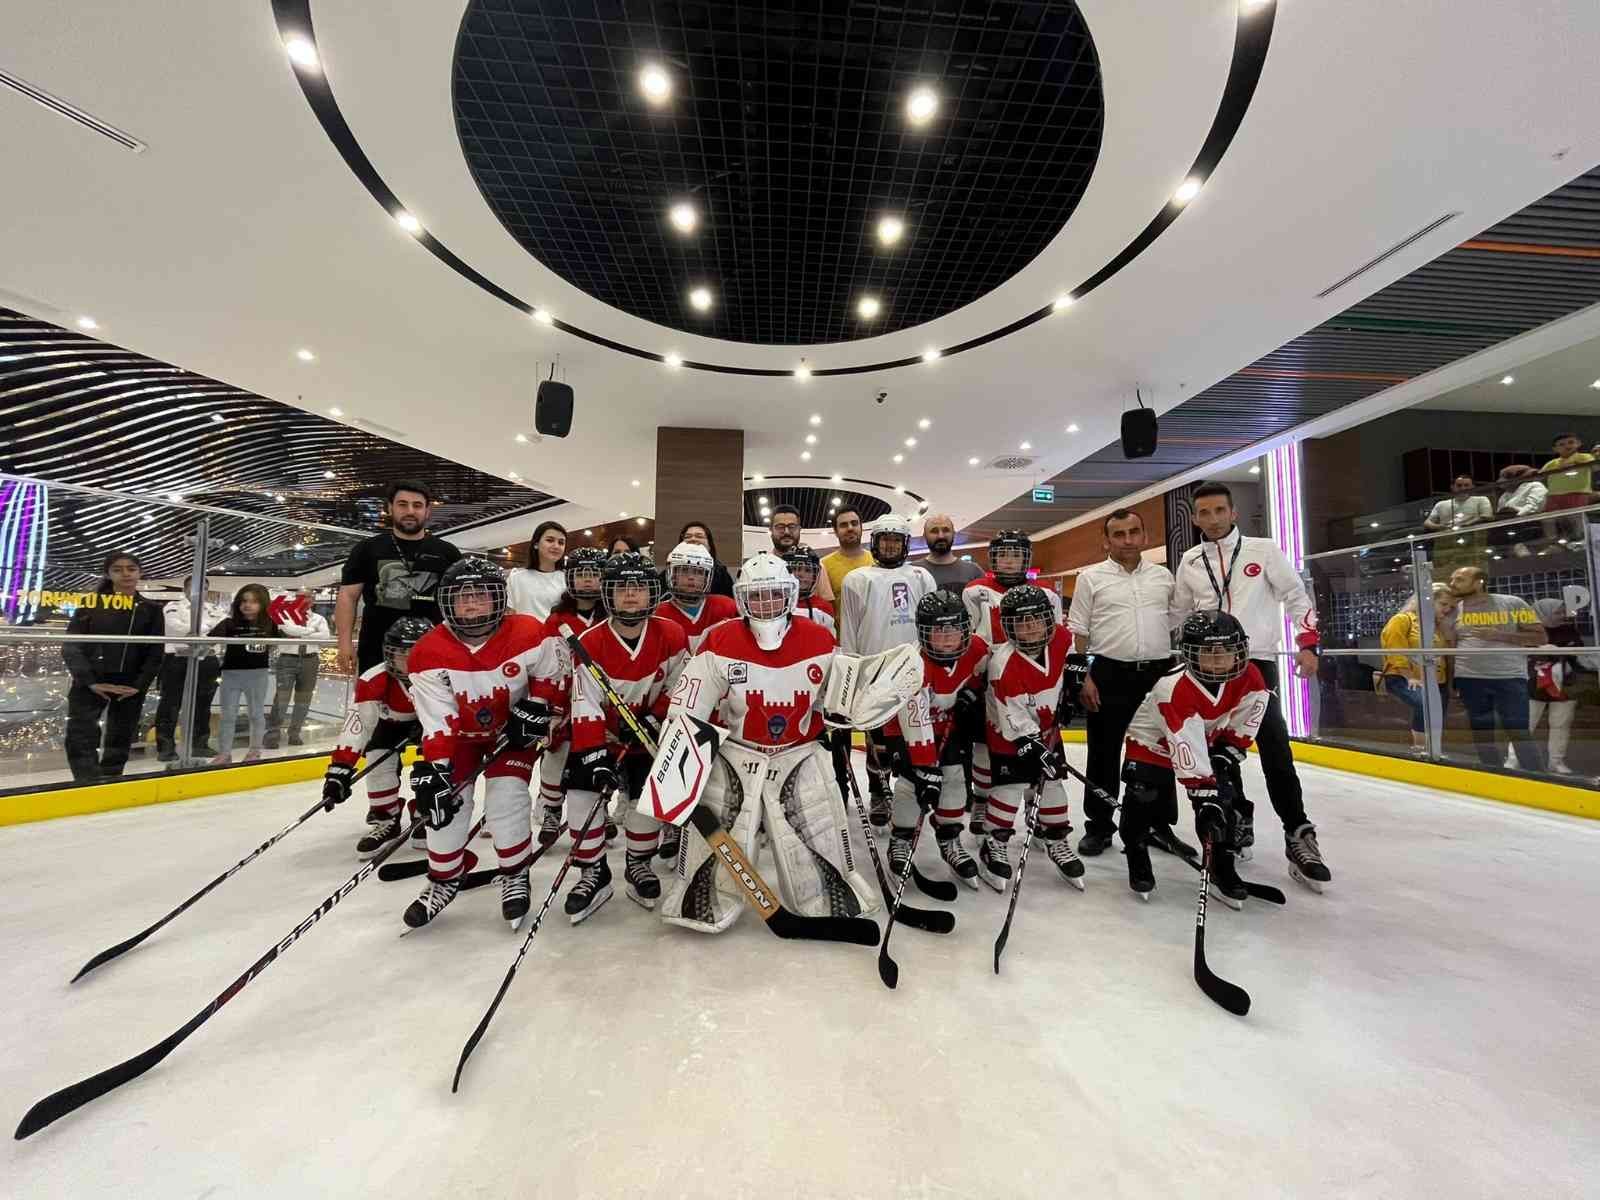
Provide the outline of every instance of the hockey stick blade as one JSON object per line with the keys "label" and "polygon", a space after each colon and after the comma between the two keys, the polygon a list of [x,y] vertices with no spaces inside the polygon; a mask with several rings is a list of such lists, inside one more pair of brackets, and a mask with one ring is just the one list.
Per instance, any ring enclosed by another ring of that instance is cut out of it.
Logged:
{"label": "hockey stick blade", "polygon": [[913,863],[912,872],[912,880],[923,894],[933,899],[948,903],[956,900],[959,894],[956,885],[950,881],[931,879],[925,875]]}
{"label": "hockey stick blade", "polygon": [[1029,850],[1036,830],[1037,813],[1039,805],[1039,788],[1033,787],[1027,792],[1024,814],[1025,821],[1023,842],[1016,873],[1012,881],[1012,892],[1003,924],[994,944],[994,973],[999,974],[1001,957],[1009,938]]}
{"label": "hockey stick blade", "polygon": [[[1281,890],[1271,885],[1256,883],[1240,879],[1249,896],[1269,903],[1281,906],[1286,905],[1286,896]],[[1186,855],[1175,855],[1197,871],[1201,869],[1200,861]]]}
{"label": "hockey stick blade", "polygon": [[[952,914],[921,909],[903,903],[903,885],[892,893],[878,851],[869,816],[852,772],[847,761],[840,758],[841,750],[835,747],[835,757],[837,781],[842,793],[852,800],[863,831],[876,878],[885,903],[889,907],[890,917],[882,942],[886,946],[895,922],[902,922],[912,928],[939,934],[947,934],[955,928]],[[920,835],[921,817],[913,841],[913,848]],[[949,888],[954,893],[953,884],[935,884]],[[910,869],[917,875],[917,870],[913,862]]]}
{"label": "hockey stick blade", "polygon": [[1210,969],[1205,956],[1204,942],[1207,902],[1210,882],[1210,865],[1211,847],[1209,842],[1204,844],[1203,857],[1199,865],[1200,881],[1196,915],[1193,972],[1196,983],[1207,997],[1227,1011],[1237,1016],[1245,1016],[1250,1009],[1251,998],[1244,989],[1218,976]]}

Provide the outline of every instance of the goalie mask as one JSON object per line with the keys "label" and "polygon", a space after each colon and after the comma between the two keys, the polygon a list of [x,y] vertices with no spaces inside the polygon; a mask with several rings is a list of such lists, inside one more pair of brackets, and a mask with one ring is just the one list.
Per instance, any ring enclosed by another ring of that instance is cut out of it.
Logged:
{"label": "goalie mask", "polygon": [[715,567],[715,561],[707,548],[696,543],[680,542],[668,555],[666,570],[667,590],[673,598],[686,605],[698,605],[709,591]]}
{"label": "goalie mask", "polygon": [[1043,590],[1031,584],[1021,584],[1010,588],[1001,599],[1000,606],[1001,629],[1006,639],[1030,657],[1037,657],[1047,644],[1052,633],[1053,609]]}
{"label": "goalie mask", "polygon": [[788,627],[790,615],[798,602],[800,586],[783,560],[763,550],[745,560],[734,585],[734,597],[741,616],[748,622],[757,643],[763,650],[773,650],[779,646]]}
{"label": "goalie mask", "polygon": [[597,547],[581,547],[571,551],[566,555],[565,576],[567,591],[575,598],[596,601],[600,598],[603,570],[607,557],[606,553]]}
{"label": "goalie mask", "polygon": [[898,514],[886,513],[875,522],[871,531],[869,548],[876,565],[885,568],[896,568],[904,563],[910,547],[911,527],[908,519]]}
{"label": "goalie mask", "polygon": [[970,616],[960,598],[952,592],[940,590],[926,595],[919,601],[915,615],[917,634],[922,651],[932,660],[943,663],[951,663],[959,660],[971,644],[972,629]]}
{"label": "goalie mask", "polygon": [[1192,614],[1185,620],[1180,632],[1179,650],[1187,670],[1198,679],[1215,687],[1226,683],[1242,674],[1248,666],[1249,656],[1248,637],[1239,621],[1230,614],[1218,611],[1203,611]]}
{"label": "goalie mask", "polygon": [[468,556],[451,563],[442,574],[437,593],[438,603],[446,625],[462,641],[482,641],[493,634],[507,615],[507,594],[504,574],[498,566],[483,557]]}
{"label": "goalie mask", "polygon": [[820,569],[820,558],[814,550],[801,544],[783,555],[783,560],[799,585],[799,600],[808,600],[812,595]]}
{"label": "goalie mask", "polygon": [[990,569],[998,582],[1009,588],[1026,582],[1028,569],[1031,565],[1031,539],[1026,533],[1014,529],[1000,531],[989,543],[989,559]]}
{"label": "goalie mask", "polygon": [[399,618],[385,633],[382,644],[384,662],[387,672],[403,685],[408,686],[407,662],[409,653],[413,646],[435,626],[427,619],[413,616]]}
{"label": "goalie mask", "polygon": [[607,560],[603,569],[601,596],[607,614],[612,620],[622,624],[641,624],[652,614],[660,599],[660,580],[650,562],[641,553],[629,552],[613,556]]}

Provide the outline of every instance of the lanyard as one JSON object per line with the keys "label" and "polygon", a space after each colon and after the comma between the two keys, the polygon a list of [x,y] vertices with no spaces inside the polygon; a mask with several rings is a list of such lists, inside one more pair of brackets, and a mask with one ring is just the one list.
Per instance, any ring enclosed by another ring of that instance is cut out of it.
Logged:
{"label": "lanyard", "polygon": [[[1220,587],[1202,543],[1202,555],[1201,560],[1216,595],[1219,609],[1231,607],[1231,580],[1237,560],[1242,549],[1242,534],[1240,534],[1223,575]],[[1218,543],[1219,565],[1221,557],[1220,540]]]}

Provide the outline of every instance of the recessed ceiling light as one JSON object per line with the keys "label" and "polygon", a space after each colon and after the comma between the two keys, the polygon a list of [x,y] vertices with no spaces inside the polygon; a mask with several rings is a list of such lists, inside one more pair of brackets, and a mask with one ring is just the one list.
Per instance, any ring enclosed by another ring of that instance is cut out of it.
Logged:
{"label": "recessed ceiling light", "polygon": [[875,296],[864,296],[859,299],[856,308],[859,316],[864,319],[872,319],[878,316],[881,311],[881,302]]}
{"label": "recessed ceiling light", "polygon": [[90,316],[85,315],[77,318],[76,324],[81,329],[88,331],[96,330],[98,327],[98,322]]}
{"label": "recessed ceiling light", "polygon": [[323,474],[325,479],[335,479],[335,473],[331,470],[325,470]]}
{"label": "recessed ceiling light", "polygon": [[296,542],[293,546],[293,550],[299,551],[304,549],[304,543],[300,542]]}
{"label": "recessed ceiling light", "polygon": [[643,527],[646,523],[646,519],[642,517],[636,519],[636,524]]}
{"label": "recessed ceiling light", "polygon": [[809,423],[813,426],[820,426],[822,419],[821,415],[813,413],[809,419]]}
{"label": "recessed ceiling light", "polygon": [[930,363],[935,361],[940,358],[941,352],[935,348],[927,348],[922,354],[922,361],[926,363]]}
{"label": "recessed ceiling light", "polygon": [[285,501],[285,494],[274,494],[274,500],[281,503]]}
{"label": "recessed ceiling light", "polygon": [[310,362],[315,361],[316,357],[315,353],[307,348],[302,348],[296,351],[296,357],[303,362]]}
{"label": "recessed ceiling light", "polygon": [[919,87],[910,94],[906,106],[907,118],[915,125],[925,125],[937,111],[938,100],[931,88]]}
{"label": "recessed ceiling light", "polygon": [[842,482],[842,475],[839,473],[835,473],[830,476],[830,481],[836,483]]}
{"label": "recessed ceiling light", "polygon": [[143,514],[141,518],[142,522],[147,523],[153,522],[154,518],[152,514]]}
{"label": "recessed ceiling light", "polygon": [[770,515],[770,507],[763,505],[760,509],[760,515],[765,517]]}
{"label": "recessed ceiling light", "polygon": [[878,222],[876,228],[876,235],[879,243],[886,246],[895,244],[901,239],[904,233],[904,223],[902,219],[896,216],[883,216]]}
{"label": "recessed ceiling light", "polygon": [[1080,432],[1080,426],[1075,422],[1069,424],[1066,428],[1065,432],[1069,434],[1075,434]]}
{"label": "recessed ceiling light", "polygon": [[682,366],[683,360],[678,354],[670,352],[664,357],[665,364],[671,368],[678,368]]}
{"label": "recessed ceiling light", "polygon": [[1075,298],[1069,293],[1062,293],[1056,297],[1053,303],[1053,311],[1060,311],[1069,307],[1075,302]]}
{"label": "recessed ceiling light", "polygon": [[181,503],[184,498],[183,494],[179,492],[171,492],[166,495],[168,499],[174,502]]}
{"label": "recessed ceiling light", "polygon": [[904,453],[897,453],[892,456],[892,461],[896,463],[902,463],[904,460]]}
{"label": "recessed ceiling light", "polygon": [[533,319],[539,323],[546,325],[553,325],[553,317],[550,312],[543,308],[536,308],[531,315]]}
{"label": "recessed ceiling light", "polygon": [[517,473],[513,471],[514,472],[508,472],[508,476],[511,480],[516,481],[520,481],[520,477]]}
{"label": "recessed ceiling light", "polygon": [[1020,443],[1019,449],[1024,451],[1031,450],[1031,443],[1028,441],[1024,441]]}
{"label": "recessed ceiling light", "polygon": [[1380,521],[1371,521],[1370,524],[1370,528],[1380,528]]}
{"label": "recessed ceiling light", "polygon": [[1173,195],[1173,200],[1176,204],[1183,205],[1193,199],[1200,189],[1201,181],[1191,176],[1183,182]]}
{"label": "recessed ceiling light", "polygon": [[812,457],[812,453],[809,450],[801,452],[800,457],[802,461],[809,461]]}
{"label": "recessed ceiling light", "polygon": [[619,518],[623,518],[623,519],[627,518],[629,514],[625,511],[621,511],[623,512],[619,512]]}
{"label": "recessed ceiling light", "polygon": [[696,310],[702,312],[708,311],[712,305],[712,295],[709,289],[703,286],[697,286],[689,292],[689,299],[692,307]]}
{"label": "recessed ceiling light", "polygon": [[211,414],[210,420],[214,423],[224,423],[224,417],[220,414],[215,414]]}
{"label": "recessed ceiling light", "polygon": [[394,214],[394,219],[401,228],[407,232],[414,235],[420,232],[422,228],[420,221],[407,211],[402,210]]}
{"label": "recessed ceiling light", "polygon": [[669,219],[671,223],[679,232],[687,234],[693,232],[698,222],[698,215],[694,206],[687,202],[679,202],[672,205],[669,211]]}
{"label": "recessed ceiling light", "polygon": [[907,437],[904,441],[904,445],[910,448],[914,448],[917,444],[917,437]]}
{"label": "recessed ceiling light", "polygon": [[834,505],[838,505],[842,503],[842,498],[838,496],[833,496],[830,502]]}
{"label": "recessed ceiling light", "polygon": [[769,515],[763,518],[763,524],[770,524],[771,519]]}
{"label": "recessed ceiling light", "polygon": [[240,550],[240,546],[236,544],[230,544],[229,548],[230,552],[236,552]]}
{"label": "recessed ceiling light", "polygon": [[918,424],[919,429],[926,430],[931,427],[931,419],[925,417],[919,419]]}
{"label": "recessed ceiling light", "polygon": [[1500,384],[1508,386],[1515,382],[1514,376],[1507,374],[1500,379]]}
{"label": "recessed ceiling light", "polygon": [[305,37],[295,36],[285,40],[284,45],[285,51],[293,62],[298,66],[315,70],[318,66],[318,58],[315,47]]}
{"label": "recessed ceiling light", "polygon": [[1590,386],[1591,388],[1595,389],[1600,390],[1600,379],[1596,379]]}
{"label": "recessed ceiling light", "polygon": [[593,529],[585,529],[583,534],[587,537],[593,537]]}
{"label": "recessed ceiling light", "polygon": [[968,462],[968,466],[975,466],[979,465],[980,459],[977,457],[969,457]]}
{"label": "recessed ceiling light", "polygon": [[519,443],[527,443],[528,439],[526,435],[522,433],[517,433],[514,438],[515,441]]}
{"label": "recessed ceiling light", "polygon": [[753,482],[764,482],[764,474],[756,473],[751,476]]}
{"label": "recessed ceiling light", "polygon": [[637,488],[641,486],[641,481],[638,479],[633,479],[629,482],[631,487]]}
{"label": "recessed ceiling light", "polygon": [[905,490],[904,485],[898,484],[894,486],[894,491],[898,494],[904,494]]}
{"label": "recessed ceiling light", "polygon": [[336,406],[329,408],[327,411],[330,416],[336,417],[341,417],[344,415],[342,409]]}
{"label": "recessed ceiling light", "polygon": [[770,502],[768,497],[764,495],[758,497],[758,504],[762,506],[767,506]]}
{"label": "recessed ceiling light", "polygon": [[811,369],[803,364],[796,368],[794,374],[795,379],[805,380],[811,377]]}
{"label": "recessed ceiling light", "polygon": [[638,83],[641,92],[649,103],[658,105],[665,102],[671,95],[671,80],[665,70],[658,64],[651,63],[645,65],[641,70],[638,77]]}
{"label": "recessed ceiling light", "polygon": [[1249,470],[1249,474],[1260,474],[1260,465],[1253,465]]}

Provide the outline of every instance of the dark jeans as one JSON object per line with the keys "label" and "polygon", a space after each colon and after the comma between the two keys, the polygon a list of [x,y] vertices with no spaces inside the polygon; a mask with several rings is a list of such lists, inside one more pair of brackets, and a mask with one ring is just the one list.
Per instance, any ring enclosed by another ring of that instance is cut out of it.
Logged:
{"label": "dark jeans", "polygon": [[[1384,689],[1388,694],[1406,704],[1412,710],[1411,731],[1419,733],[1424,731],[1424,715],[1425,695],[1422,684],[1414,683],[1399,675],[1390,674],[1382,677]],[[1448,692],[1440,685],[1439,692],[1441,722],[1448,707]]]}
{"label": "dark jeans", "polygon": [[[65,731],[65,753],[75,781],[88,782],[121,775],[126,764],[144,701],[144,691],[134,696],[108,700],[90,690],[88,686],[74,682],[68,692],[68,712]],[[104,753],[101,753],[101,713],[105,715]],[[97,682],[132,684],[128,679],[108,678]]]}
{"label": "dark jeans", "polygon": [[[1110,798],[1119,792],[1122,753],[1127,730],[1141,702],[1170,665],[1170,660],[1143,667],[1097,655],[1091,663],[1090,676],[1100,696],[1100,711],[1086,714],[1087,759],[1085,775]],[[1086,787],[1083,805],[1086,833],[1109,836],[1116,830],[1115,810]],[[1170,771],[1161,790],[1162,802],[1150,819],[1169,825],[1177,821],[1176,788]]]}
{"label": "dark jeans", "polygon": [[[155,722],[158,746],[172,746],[181,707],[188,659],[181,655],[166,654],[163,658],[158,676],[160,693]],[[186,748],[191,752],[209,743],[210,709],[217,689],[221,671],[220,661],[213,655],[196,660],[198,673],[192,727],[193,735]]]}
{"label": "dark jeans", "polygon": [[316,653],[306,654],[280,653],[274,663],[275,693],[266,728],[268,737],[275,737],[282,727],[284,709],[289,708],[291,696],[293,704],[289,721],[289,731],[292,736],[300,736],[314,694],[320,660]]}
{"label": "dark jeans", "polygon": [[[1294,767],[1289,736],[1277,691],[1278,673],[1276,661],[1252,659],[1263,677],[1269,691],[1270,700],[1256,738],[1256,743],[1270,801],[1286,831],[1291,831],[1307,821],[1301,785]],[[1253,813],[1253,804],[1241,795],[1238,803],[1244,812]]]}
{"label": "dark jeans", "polygon": [[1481,679],[1477,678],[1457,678],[1456,684],[1465,707],[1478,758],[1485,767],[1497,768],[1502,765],[1502,753],[1496,738],[1496,720],[1516,749],[1518,764],[1524,771],[1541,772],[1545,769],[1542,748],[1529,734],[1529,702],[1526,677],[1519,676],[1514,678]]}

